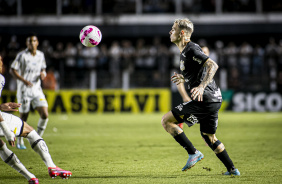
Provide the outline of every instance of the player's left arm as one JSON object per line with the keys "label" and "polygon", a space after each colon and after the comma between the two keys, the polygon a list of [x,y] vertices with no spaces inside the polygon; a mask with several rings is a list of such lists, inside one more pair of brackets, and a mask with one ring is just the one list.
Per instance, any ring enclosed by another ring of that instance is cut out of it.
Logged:
{"label": "player's left arm", "polygon": [[171,78],[171,81],[177,85],[178,92],[179,92],[183,100],[183,102],[187,102],[191,101],[191,99],[187,93],[185,89],[184,83],[185,81],[184,76],[181,74],[177,74],[179,73],[174,72],[174,74]]}
{"label": "player's left arm", "polygon": [[198,99],[198,101],[203,101],[203,96],[204,90],[210,82],[212,82],[214,76],[218,68],[218,66],[213,60],[209,58],[204,64],[203,67],[206,67],[206,74],[203,79],[199,86],[192,89],[191,92],[192,93],[191,96],[193,99],[194,101],[197,97]]}

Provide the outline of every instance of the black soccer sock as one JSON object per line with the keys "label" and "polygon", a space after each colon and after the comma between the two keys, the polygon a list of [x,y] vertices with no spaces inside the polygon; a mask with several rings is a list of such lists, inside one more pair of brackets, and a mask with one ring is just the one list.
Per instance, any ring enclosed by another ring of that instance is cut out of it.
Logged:
{"label": "black soccer sock", "polygon": [[235,167],[226,150],[224,149],[225,150],[220,153],[216,154],[216,155],[221,161],[225,166],[229,172],[232,168],[232,170],[236,168]]}
{"label": "black soccer sock", "polygon": [[196,149],[190,141],[186,136],[184,132],[181,132],[183,133],[179,134],[173,138],[189,153],[187,154],[195,154],[196,150]]}

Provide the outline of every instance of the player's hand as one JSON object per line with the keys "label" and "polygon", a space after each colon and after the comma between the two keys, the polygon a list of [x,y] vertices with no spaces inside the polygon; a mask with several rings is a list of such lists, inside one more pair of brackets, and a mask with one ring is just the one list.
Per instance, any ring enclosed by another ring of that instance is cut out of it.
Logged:
{"label": "player's hand", "polygon": [[203,97],[204,89],[202,86],[200,86],[193,88],[191,91],[192,95],[191,93],[191,97],[193,98],[194,101],[198,96],[198,101],[203,101]]}
{"label": "player's hand", "polygon": [[0,110],[5,111],[17,111],[19,110],[15,108],[18,108],[22,105],[20,103],[10,102],[6,102],[8,103],[4,103],[0,105]]}
{"label": "player's hand", "polygon": [[13,148],[15,145],[16,138],[14,133],[12,131],[8,130],[9,131],[4,131],[4,135],[6,139]]}
{"label": "player's hand", "polygon": [[30,82],[26,80],[23,81],[26,86],[31,87],[34,85]]}
{"label": "player's hand", "polygon": [[181,74],[177,74],[175,71],[174,74],[171,78],[171,80],[174,84],[175,82],[177,86],[178,85],[181,83],[184,83],[185,79],[184,81],[184,76]]}
{"label": "player's hand", "polygon": [[8,141],[11,146],[14,147],[15,147],[16,137],[15,137],[13,141]]}

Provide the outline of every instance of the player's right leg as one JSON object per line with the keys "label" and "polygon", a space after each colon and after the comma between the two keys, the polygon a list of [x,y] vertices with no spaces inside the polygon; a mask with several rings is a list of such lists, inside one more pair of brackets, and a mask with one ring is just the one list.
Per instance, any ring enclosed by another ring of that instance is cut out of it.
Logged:
{"label": "player's right leg", "polygon": [[59,176],[63,178],[63,179],[67,178],[66,179],[72,175],[72,172],[61,169],[55,165],[52,159],[47,146],[45,142],[32,127],[25,122],[24,123],[24,127],[21,136],[26,137],[28,140],[33,150],[39,154],[41,158],[44,162],[48,169],[49,175],[53,178],[57,176]]}
{"label": "player's right leg", "polygon": [[201,134],[203,138],[208,145],[214,152],[216,155],[225,166],[227,168],[227,172],[224,173],[224,175],[235,175],[240,176],[240,173],[238,169],[236,169],[225,148],[225,146],[216,138],[215,134],[210,134],[202,132],[201,133]]}
{"label": "player's right leg", "polygon": [[189,157],[186,164],[182,169],[182,171],[185,171],[189,169],[195,165],[196,163],[204,158],[204,156],[201,152],[197,150],[186,136],[183,130],[177,125],[179,123],[178,122],[175,118],[172,112],[170,111],[162,117],[162,124],[164,128],[168,133],[172,135],[175,140],[186,150],[189,156]]}
{"label": "player's right leg", "polygon": [[33,174],[28,171],[25,167],[19,160],[15,154],[10,150],[7,147],[4,141],[0,139],[0,156],[3,161],[14,169],[25,177],[29,182],[29,184],[38,184],[38,180]]}

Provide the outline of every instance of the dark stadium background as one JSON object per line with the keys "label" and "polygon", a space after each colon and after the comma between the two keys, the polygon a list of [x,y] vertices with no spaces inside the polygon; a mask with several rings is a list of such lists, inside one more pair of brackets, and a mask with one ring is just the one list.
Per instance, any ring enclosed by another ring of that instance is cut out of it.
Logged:
{"label": "dark stadium background", "polygon": [[[175,19],[186,17],[194,21],[195,31],[192,36],[192,41],[196,42],[203,46],[209,46],[212,55],[220,67],[215,77],[222,90],[226,104],[223,110],[246,111],[282,111],[282,105],[282,9],[282,2],[278,0],[195,0],[188,1],[182,0],[84,0],[53,0],[47,1],[25,0],[0,0],[0,53],[3,57],[6,70],[5,75],[7,82],[5,87],[6,91],[15,91],[15,84],[8,72],[10,64],[14,58],[16,53],[25,48],[25,37],[31,32],[35,32],[38,36],[40,43],[39,49],[44,51],[49,49],[50,53],[45,53],[48,67],[54,69],[57,80],[56,90],[69,89],[91,90],[102,89],[121,89],[126,90],[140,88],[161,88],[172,89],[172,106],[180,102],[176,89],[171,87],[170,78],[172,72],[178,69],[173,63],[174,54],[170,50],[171,45],[168,34]],[[75,50],[80,45],[78,37],[81,29],[87,25],[95,25],[101,29],[103,36],[102,41],[97,48],[97,57],[90,58],[77,54],[71,56],[75,63],[67,67],[66,45],[71,42]],[[130,50],[124,46],[130,42],[134,52],[127,55],[111,56],[106,54],[101,58],[101,50],[102,46],[109,51],[114,42],[118,43],[123,54]],[[136,55],[136,45],[139,39],[143,39],[145,52],[153,51],[151,58],[146,58],[149,54],[141,57],[149,60],[149,65],[137,65],[136,62],[139,56]],[[64,47],[59,52],[56,47],[60,41]],[[84,63],[88,59],[96,64],[88,66]],[[43,50],[43,41],[49,42],[49,46]],[[111,68],[113,59],[117,59],[115,67]],[[53,54],[57,53],[64,55],[58,58]],[[159,44],[154,45],[154,40],[159,40]]]}

